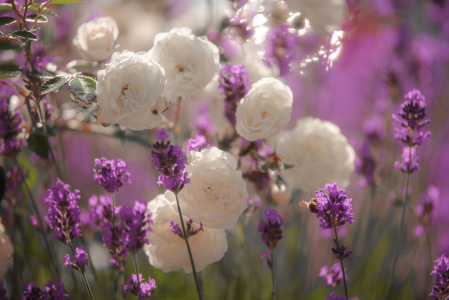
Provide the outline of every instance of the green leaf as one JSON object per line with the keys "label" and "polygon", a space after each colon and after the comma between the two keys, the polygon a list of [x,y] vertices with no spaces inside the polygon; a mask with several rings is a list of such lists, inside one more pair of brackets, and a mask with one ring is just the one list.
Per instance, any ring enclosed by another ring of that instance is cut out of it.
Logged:
{"label": "green leaf", "polygon": [[4,62],[6,63],[0,63],[0,71],[12,72],[15,71],[20,71],[20,70],[19,66],[18,66],[13,63],[9,62]]}
{"label": "green leaf", "polygon": [[50,79],[55,77],[56,76],[52,74],[47,72],[46,72],[33,71],[28,74],[28,75],[34,77],[46,79]]}
{"label": "green leaf", "polygon": [[80,73],[74,76],[77,76],[69,82],[69,88],[72,94],[72,100],[80,104],[84,108],[90,107],[96,103],[96,93],[95,95],[96,87],[96,82],[92,75],[84,73]]}
{"label": "green leaf", "polygon": [[[40,11],[40,14],[45,14],[53,16],[57,16],[57,14],[53,12],[46,8],[45,8]],[[38,12],[38,11],[41,6],[40,4],[34,4],[28,8],[29,11]]]}
{"label": "green leaf", "polygon": [[15,18],[11,17],[0,17],[0,26],[2,26],[12,24],[18,21]]}
{"label": "green leaf", "polygon": [[13,50],[18,51],[22,49],[18,43],[14,41],[4,40],[0,40],[0,51]]}
{"label": "green leaf", "polygon": [[53,4],[82,4],[84,3],[78,0],[54,0],[50,3]]}
{"label": "green leaf", "polygon": [[69,81],[71,77],[69,76],[57,76],[51,79],[50,79],[43,84],[41,88],[41,95],[48,94],[46,93],[54,92],[58,90],[62,87]]}
{"label": "green leaf", "polygon": [[0,3],[0,10],[12,10],[12,5],[8,3]]}
{"label": "green leaf", "polygon": [[91,62],[83,60],[75,60],[70,62],[69,62],[66,67],[68,68],[83,69],[94,69],[99,68],[99,64],[95,62]]}
{"label": "green leaf", "polygon": [[[48,22],[48,18],[42,15],[40,15],[37,20],[37,23],[46,23]],[[26,21],[30,22],[34,22],[37,16],[38,15],[30,15],[26,17]]]}
{"label": "green leaf", "polygon": [[5,71],[7,72],[1,72],[0,75],[0,79],[16,77],[22,75],[22,72],[20,71],[13,71],[9,72]]}
{"label": "green leaf", "polygon": [[50,150],[50,145],[44,133],[40,131],[35,131],[30,134],[27,140],[28,148],[37,154],[42,158],[44,159],[48,159],[48,157]]}
{"label": "green leaf", "polygon": [[34,33],[27,31],[15,31],[15,32],[8,34],[8,36],[21,38],[26,39],[34,40],[38,40],[38,38]]}

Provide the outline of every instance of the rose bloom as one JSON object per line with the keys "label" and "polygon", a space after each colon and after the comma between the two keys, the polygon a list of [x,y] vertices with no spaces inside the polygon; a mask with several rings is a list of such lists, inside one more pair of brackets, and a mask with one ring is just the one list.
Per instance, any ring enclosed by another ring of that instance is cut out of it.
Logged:
{"label": "rose bloom", "polygon": [[9,237],[5,232],[5,228],[0,222],[0,281],[2,280],[8,269],[8,259],[13,255],[14,251],[14,250]]}
{"label": "rose bloom", "polygon": [[156,62],[147,56],[147,52],[140,52],[136,53],[126,50],[121,53],[117,52],[112,55],[111,63],[107,64],[105,69],[97,72],[97,87],[96,91],[97,99],[101,112],[99,112],[106,121],[110,123],[123,125],[133,130],[151,129],[159,125],[162,121],[161,113],[165,106],[165,102],[161,95],[166,81],[163,68]]}
{"label": "rose bloom", "polygon": [[168,32],[160,33],[155,36],[153,48],[149,51],[149,55],[159,63],[160,63],[165,70],[167,79],[167,86],[163,94],[170,102],[178,97],[187,97],[192,96],[196,100],[202,100],[202,91],[212,79],[219,68],[219,52],[217,46],[210,42],[205,37],[197,37],[191,33],[191,29],[185,28],[175,28]]}
{"label": "rose bloom", "polygon": [[207,228],[231,228],[235,226],[239,217],[247,207],[248,194],[246,188],[246,183],[242,177],[242,172],[236,170],[237,166],[237,161],[230,153],[220,150],[214,146],[200,151],[190,151],[187,158],[188,164],[185,170],[189,175],[190,183],[185,185],[180,194],[180,203],[183,212],[195,220],[201,221]]}
{"label": "rose bloom", "polygon": [[309,19],[311,27],[320,33],[329,35],[336,31],[341,30],[341,27],[345,19],[346,9],[346,1],[342,0],[298,0],[298,6],[299,10],[308,21]]}
{"label": "rose bloom", "polygon": [[354,170],[355,152],[345,136],[341,132],[338,126],[330,122],[321,120],[317,118],[307,117],[297,121],[295,128],[290,131],[285,131],[278,135],[276,142],[276,149],[284,164],[293,165],[295,167],[285,170],[285,173],[292,183],[292,186],[305,192],[315,191],[323,187],[326,183],[335,182],[343,189],[348,186],[351,174]]}
{"label": "rose bloom", "polygon": [[252,85],[251,89],[237,107],[236,116],[236,129],[237,133],[249,141],[254,141],[260,139],[267,139],[273,137],[281,131],[289,122],[292,111],[292,107],[293,97],[292,92],[289,87],[277,79],[270,77],[260,80]]}
{"label": "rose bloom", "polygon": [[78,28],[77,33],[73,40],[73,44],[77,47],[82,57],[86,59],[98,61],[104,61],[109,58],[114,51],[119,45],[114,45],[119,33],[118,26],[112,17],[100,17],[83,24]]}
{"label": "rose bloom", "polygon": [[[148,231],[148,237],[150,244],[144,246],[144,251],[148,255],[150,264],[167,272],[183,269],[185,273],[192,273],[191,263],[185,241],[180,237],[169,230],[168,231],[170,219],[182,229],[181,223],[176,205],[175,195],[168,190],[165,194],[158,195],[156,198],[148,203],[148,210],[152,212],[152,221],[153,219],[152,231]],[[203,227],[204,232],[200,231],[196,234],[189,237],[188,239],[197,272],[201,271],[208,265],[221,259],[228,248],[226,234],[224,229],[212,229]],[[195,231],[200,227],[199,221],[192,219]],[[187,222],[191,219],[183,213],[183,222]]]}

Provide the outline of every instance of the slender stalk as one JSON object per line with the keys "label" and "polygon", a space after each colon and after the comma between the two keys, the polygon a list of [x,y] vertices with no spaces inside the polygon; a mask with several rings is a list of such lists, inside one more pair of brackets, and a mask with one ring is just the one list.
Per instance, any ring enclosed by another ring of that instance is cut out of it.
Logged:
{"label": "slender stalk", "polygon": [[[342,272],[344,285],[346,300],[348,300],[349,299],[348,295],[346,279],[344,266],[343,262],[344,258],[343,256],[340,260]],[[337,233],[336,226],[334,226],[334,230],[337,247],[338,252],[340,248],[339,245],[338,235]]]}
{"label": "slender stalk", "polygon": [[402,242],[403,230],[405,215],[408,197],[408,189],[410,176],[410,172],[407,172],[406,179],[405,193],[404,197],[404,201],[402,205],[402,210],[400,220],[400,225],[397,237],[397,241],[398,241],[396,245],[395,254],[393,263],[392,272],[390,277],[390,281],[389,286],[387,298],[390,296],[394,277],[396,265],[397,263],[398,257],[401,247]]}
{"label": "slender stalk", "polygon": [[272,278],[272,290],[271,297],[272,295],[272,300],[275,300],[276,298],[276,275],[275,271],[274,254],[274,249],[272,249],[271,254],[271,267],[270,267]]}
{"label": "slender stalk", "polygon": [[38,210],[36,202],[30,189],[23,174],[22,169],[18,162],[17,161],[15,157],[12,162],[21,169],[23,179],[22,184],[26,189],[30,199],[33,207],[37,216],[40,229],[40,233],[42,234],[45,246],[47,251],[50,258],[51,263],[55,270],[57,277],[60,279],[61,275],[53,259],[53,255],[48,241],[47,236],[45,233],[45,228],[43,223],[42,218]]}
{"label": "slender stalk", "polygon": [[[90,286],[87,280],[87,278],[85,274],[85,270],[84,267],[81,271],[81,273],[83,277],[84,282],[90,298],[92,300],[94,300],[93,294],[91,290]],[[68,244],[72,252],[73,256],[75,259],[76,261],[76,254],[74,249],[71,243]]]}
{"label": "slender stalk", "polygon": [[197,275],[193,258],[188,240],[182,215],[179,203],[178,195],[178,191],[176,191],[175,195],[179,214],[184,238],[187,247],[190,260],[194,277],[197,290],[199,299],[202,300],[201,290],[200,287]]}
{"label": "slender stalk", "polygon": [[[138,266],[137,257],[136,252],[133,253],[134,263],[135,269],[138,282],[139,287],[140,285],[140,274]],[[138,299],[141,300],[142,300],[142,296],[140,295],[138,295]]]}

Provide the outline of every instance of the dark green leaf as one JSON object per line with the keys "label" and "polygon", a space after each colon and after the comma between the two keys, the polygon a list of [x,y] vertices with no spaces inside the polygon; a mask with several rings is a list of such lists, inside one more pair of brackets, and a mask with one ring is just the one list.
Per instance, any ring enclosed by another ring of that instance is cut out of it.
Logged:
{"label": "dark green leaf", "polygon": [[0,26],[2,26],[12,24],[18,21],[15,18],[11,17],[0,17]]}
{"label": "dark green leaf", "polygon": [[22,75],[22,72],[20,71],[12,71],[10,72],[1,72],[0,75],[0,79],[10,78],[15,77]]}
{"label": "dark green leaf", "polygon": [[16,71],[20,71],[20,70],[19,66],[18,66],[13,63],[9,62],[4,62],[6,63],[0,63],[0,71],[11,72]]}
{"label": "dark green leaf", "polygon": [[[40,14],[45,14],[53,16],[57,16],[57,14],[51,11],[46,8],[45,8],[40,11]],[[41,5],[39,4],[35,4],[31,6],[27,9],[30,11],[37,12]]]}
{"label": "dark green leaf", "polygon": [[96,93],[95,95],[96,87],[96,82],[94,78],[90,76],[83,73],[75,75],[76,77],[72,79],[69,83],[69,88],[72,94],[72,100],[78,103],[84,108],[89,107],[96,103]]}
{"label": "dark green leaf", "polygon": [[0,10],[12,10],[12,5],[8,3],[0,3]]}
{"label": "dark green leaf", "polygon": [[50,150],[50,145],[44,133],[39,131],[35,131],[30,134],[27,140],[27,143],[30,150],[31,150],[40,156],[40,157],[44,159],[48,159],[48,157]]}
{"label": "dark green leaf", "polygon": [[7,40],[0,40],[0,51],[13,50],[18,51],[22,49],[18,43],[14,41],[14,42]]}
{"label": "dark green leaf", "polygon": [[53,4],[82,4],[84,3],[78,0],[54,0],[50,3]]}
{"label": "dark green leaf", "polygon": [[15,32],[8,34],[8,36],[21,38],[26,39],[34,40],[38,40],[38,38],[34,33],[27,31],[15,31]]}
{"label": "dark green leaf", "polygon": [[56,76],[50,73],[46,72],[43,72],[33,71],[28,74],[28,75],[34,77],[46,79],[50,79],[55,77]]}
{"label": "dark green leaf", "polygon": [[[48,22],[48,18],[42,15],[40,15],[37,20],[37,23],[46,23]],[[30,15],[26,17],[26,20],[29,22],[34,22],[37,16],[38,15]]]}
{"label": "dark green leaf", "polygon": [[96,80],[96,77],[93,75],[89,73],[79,72],[81,73],[78,73],[74,74],[74,77],[86,78]]}
{"label": "dark green leaf", "polygon": [[69,76],[57,76],[51,79],[50,79],[43,84],[41,88],[41,95],[48,94],[46,93],[54,92],[58,90],[62,87],[69,81],[71,77]]}
{"label": "dark green leaf", "polygon": [[83,69],[98,68],[99,68],[99,64],[95,62],[91,62],[82,60],[75,60],[73,61],[72,61],[67,64],[67,68]]}

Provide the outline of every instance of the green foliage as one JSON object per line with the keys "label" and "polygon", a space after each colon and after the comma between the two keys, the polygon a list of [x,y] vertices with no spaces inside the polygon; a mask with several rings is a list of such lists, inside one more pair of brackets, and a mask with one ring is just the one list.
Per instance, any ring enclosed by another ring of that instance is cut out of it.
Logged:
{"label": "green foliage", "polygon": [[0,10],[12,10],[12,5],[8,3],[0,3]]}
{"label": "green foliage", "polygon": [[[45,14],[53,16],[57,16],[58,15],[47,8],[43,8],[45,9],[40,10],[40,14]],[[28,9],[29,11],[38,12],[40,7],[41,7],[41,4],[33,4],[35,5],[31,5]]]}
{"label": "green foliage", "polygon": [[91,106],[96,103],[96,96],[95,92],[96,90],[96,82],[95,78],[91,75],[86,73],[78,73],[69,83],[69,88],[72,95],[72,99],[79,104],[84,108]]}
{"label": "green foliage", "polygon": [[70,69],[70,68],[79,69],[95,69],[100,67],[100,64],[96,63],[97,62],[92,62],[81,60],[75,60],[70,62],[69,62],[66,67]]}
{"label": "green foliage", "polygon": [[62,75],[61,76],[57,76],[51,79],[50,79],[43,84],[41,88],[41,95],[44,95],[48,93],[57,91],[67,83],[71,78],[70,76]]}
{"label": "green foliage", "polygon": [[33,40],[38,40],[38,37],[33,33],[28,31],[22,30],[18,31],[16,31],[12,33],[8,34],[8,36],[17,38]]}
{"label": "green foliage", "polygon": [[22,75],[22,71],[20,70],[18,66],[12,63],[3,63],[1,64],[0,65],[0,79],[16,77]]}
{"label": "green foliage", "polygon": [[0,17],[0,26],[2,26],[12,24],[18,21],[15,18],[11,17]]}
{"label": "green foliage", "polygon": [[56,77],[53,74],[46,72],[33,71],[28,74],[28,75],[34,77],[45,79],[50,79]]}
{"label": "green foliage", "polygon": [[[36,23],[46,23],[48,22],[48,18],[42,15],[40,15],[37,19]],[[26,17],[26,21],[30,22],[34,22],[37,16],[38,15],[29,15]]]}
{"label": "green foliage", "polygon": [[27,144],[30,150],[31,150],[37,154],[42,158],[44,159],[48,159],[48,157],[50,150],[50,145],[45,135],[42,131],[35,131],[30,134],[27,140]]}

